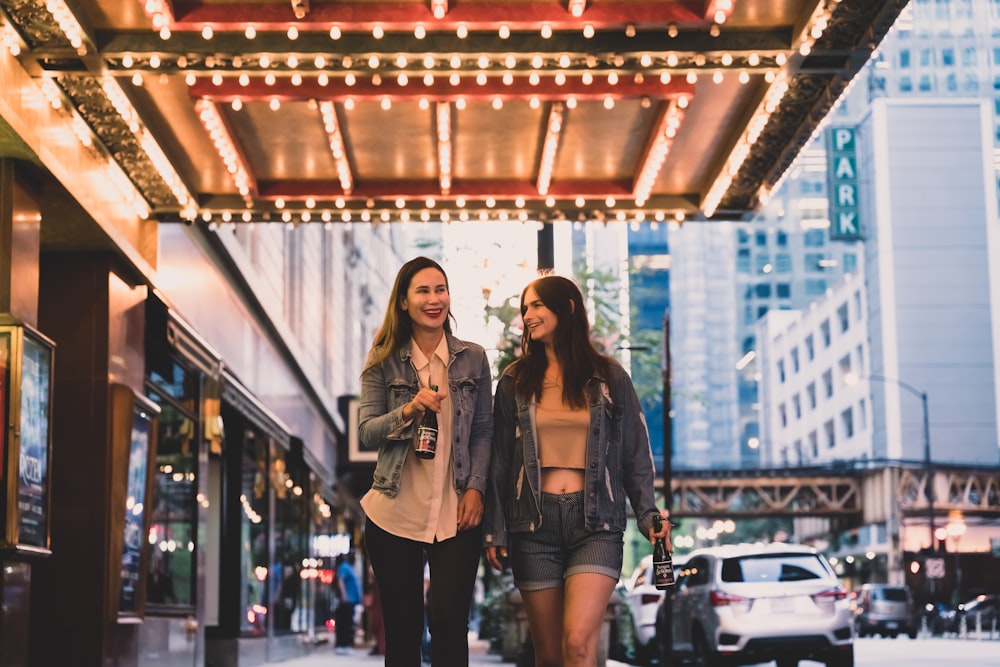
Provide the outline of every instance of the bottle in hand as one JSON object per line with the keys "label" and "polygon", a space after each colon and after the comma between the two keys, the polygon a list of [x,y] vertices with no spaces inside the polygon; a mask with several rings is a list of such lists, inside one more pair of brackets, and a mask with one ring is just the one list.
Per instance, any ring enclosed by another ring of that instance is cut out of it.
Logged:
{"label": "bottle in hand", "polygon": [[[432,459],[435,457],[438,431],[438,426],[437,413],[429,409],[424,411],[423,415],[417,429],[417,439],[415,451],[417,457],[423,459]],[[430,390],[437,392],[437,385],[429,385]]]}
{"label": "bottle in hand", "polygon": [[[670,587],[674,584],[674,578],[671,553],[668,551],[664,537],[657,537],[655,541],[653,555],[653,571],[655,586],[658,590],[664,590]],[[656,532],[660,532],[662,525],[662,519],[661,515],[657,514],[653,516],[654,528]]]}

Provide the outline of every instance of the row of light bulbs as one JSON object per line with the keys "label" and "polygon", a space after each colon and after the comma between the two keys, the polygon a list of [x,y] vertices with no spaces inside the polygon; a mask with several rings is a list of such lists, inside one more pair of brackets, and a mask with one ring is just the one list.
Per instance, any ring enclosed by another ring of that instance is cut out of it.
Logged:
{"label": "row of light bulbs", "polygon": [[[527,224],[532,223],[540,227],[546,223],[525,210],[505,210],[471,212],[466,210],[455,212],[446,211],[434,212],[427,210],[414,211],[406,210],[395,212],[384,209],[378,212],[367,210],[342,212],[337,216],[327,209],[316,215],[309,211],[292,212],[284,210],[277,219],[267,214],[256,214],[249,211],[236,215],[229,211],[218,212],[202,211],[201,219],[211,231],[217,231],[227,226],[234,227],[238,224],[249,226],[259,223],[284,225],[290,231],[300,224],[320,223],[331,230],[336,220],[348,227],[356,222],[364,224],[398,223],[442,223],[478,221],[485,222],[503,222],[516,221]],[[599,220],[596,214],[589,216],[580,211],[580,218],[572,222],[578,230],[582,224],[589,222],[604,224],[614,222],[638,225],[648,222],[655,226],[659,223],[682,224],[687,217],[683,211],[620,210]]]}
{"label": "row of light bulbs", "polygon": [[[331,54],[318,54],[311,57],[311,65],[319,72],[338,67],[347,73],[367,67],[371,71],[394,68],[400,73],[407,69],[429,72],[435,69],[459,70],[472,65],[484,72],[491,69],[504,69],[509,74],[523,64],[534,70],[553,69],[572,70],[585,68],[584,73],[602,66],[601,60],[595,54],[480,54],[476,56],[457,54],[425,54],[416,58],[401,54],[386,59],[374,53],[366,55],[341,55],[338,59]],[[696,53],[682,63],[683,52],[671,52],[663,54],[644,53],[634,56],[615,55],[602,64],[619,69],[639,67],[650,70],[732,67],[737,63],[737,55],[729,50],[713,56],[718,59],[711,62],[705,53]],[[148,57],[126,54],[122,55],[119,64],[122,69],[129,70],[141,65],[155,71],[173,66],[179,69],[214,69],[225,64],[225,58],[207,55],[203,63],[193,62],[187,56],[179,55],[172,61],[152,52]],[[254,68],[266,70],[282,66],[295,70],[309,65],[310,58],[293,53],[281,57],[265,53],[258,56]],[[783,66],[787,61],[786,53],[780,51],[771,55],[754,51],[741,56],[741,67],[749,68]],[[246,56],[233,56],[228,62],[233,69],[238,70],[252,64]],[[617,83],[618,72],[611,71],[607,74]]]}
{"label": "row of light bulbs", "polygon": [[[700,79],[698,71],[689,69],[684,72],[684,80],[690,84],[694,84]],[[344,76],[344,84],[352,88],[358,84],[358,77],[352,72],[347,72]],[[404,72],[396,74],[396,82],[401,88],[410,84],[410,75]],[[451,86],[458,86],[464,76],[457,72],[451,72],[446,80]],[[569,80],[565,72],[557,72],[552,81],[558,86],[565,86]],[[418,79],[429,88],[435,83],[437,77],[432,73],[428,72]],[[673,74],[667,70],[658,74],[659,83],[666,85],[673,81]],[[541,76],[536,70],[527,75],[530,86],[538,86],[541,82]],[[485,86],[489,81],[489,75],[485,72],[477,72],[474,79],[478,85]],[[324,87],[330,85],[330,76],[324,72],[316,76],[316,83]],[[593,74],[585,71],[580,77],[581,83],[589,86],[596,82]],[[225,76],[217,71],[210,77],[214,86],[222,86],[225,81]],[[273,72],[268,72],[264,77],[264,83],[269,86],[275,86],[279,80]],[[607,84],[614,86],[622,81],[617,72],[609,72],[607,76]],[[296,72],[288,79],[293,86],[301,86],[305,81],[302,75]],[[251,76],[244,72],[236,79],[241,87],[248,87],[251,82]],[[514,73],[507,71],[502,74],[501,82],[510,87],[514,82]],[[718,69],[712,72],[712,81],[720,84],[724,79],[726,71]],[[190,71],[185,78],[186,85],[193,86],[198,82],[198,75]],[[744,83],[749,82],[750,73],[746,70],[739,70],[738,75],[739,82]],[[377,88],[383,84],[381,75],[375,74],[369,79],[372,85]],[[777,76],[774,69],[769,69],[763,73],[765,78],[770,83]],[[133,76],[133,83],[140,86],[143,82],[143,74],[137,71]],[[631,77],[636,84],[644,83],[645,75],[637,73]],[[470,74],[466,74],[465,78],[469,78]]]}
{"label": "row of light bulbs", "polygon": [[[165,41],[169,40],[173,33],[169,26],[170,20],[160,15],[154,15],[153,24],[161,39]],[[715,21],[709,24],[708,31],[712,37],[718,37],[721,33],[721,26],[726,17],[725,12],[716,12]],[[340,25],[335,24],[330,26],[328,33],[331,40],[337,41],[343,37],[344,31]],[[413,29],[413,36],[419,40],[426,38],[429,29],[426,25],[417,23]],[[290,42],[297,40],[302,32],[296,24],[290,24],[285,33]],[[500,24],[496,30],[498,37],[505,40],[510,38],[513,33],[509,24]],[[551,39],[556,31],[551,24],[543,24],[539,29],[540,36],[544,39]],[[588,39],[595,37],[597,30],[593,24],[587,23],[580,28],[581,34]],[[206,25],[201,28],[200,34],[204,40],[211,41],[217,33],[212,26]],[[456,36],[460,39],[467,39],[470,34],[470,27],[460,23],[455,29]],[[384,26],[376,24],[371,30],[371,36],[377,40],[384,38],[387,32]],[[251,24],[246,26],[243,32],[246,39],[253,41],[258,35],[258,28]],[[677,24],[669,23],[664,30],[669,38],[676,38],[680,32]],[[638,34],[635,24],[627,24],[624,29],[624,34],[631,39]],[[566,29],[559,32],[568,32]]]}

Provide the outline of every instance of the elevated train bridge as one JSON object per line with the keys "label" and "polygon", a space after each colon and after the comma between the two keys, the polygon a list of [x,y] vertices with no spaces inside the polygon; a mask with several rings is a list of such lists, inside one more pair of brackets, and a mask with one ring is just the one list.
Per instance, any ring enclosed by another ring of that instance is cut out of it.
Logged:
{"label": "elevated train bridge", "polygon": [[[885,523],[894,518],[901,522],[913,518],[946,518],[954,512],[961,512],[963,516],[1000,520],[1000,466],[927,465],[921,462],[888,461],[883,463],[865,462],[858,465],[747,470],[713,471],[674,470],[669,481],[672,501],[669,505],[673,517],[738,518],[783,517],[826,517],[842,529],[873,523]],[[660,479],[658,492],[662,494],[666,480]]]}

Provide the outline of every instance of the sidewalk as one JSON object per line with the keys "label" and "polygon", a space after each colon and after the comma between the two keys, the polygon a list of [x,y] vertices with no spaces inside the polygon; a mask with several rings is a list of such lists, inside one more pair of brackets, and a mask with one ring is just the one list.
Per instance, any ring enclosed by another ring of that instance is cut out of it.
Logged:
{"label": "sidewalk", "polygon": [[[380,655],[369,655],[370,646],[360,646],[353,649],[350,655],[339,655],[335,653],[333,642],[317,645],[308,655],[279,662],[273,662],[265,663],[264,667],[370,667],[384,664],[384,658]],[[502,661],[501,656],[488,653],[488,641],[470,637],[470,667],[482,667],[509,664]]]}

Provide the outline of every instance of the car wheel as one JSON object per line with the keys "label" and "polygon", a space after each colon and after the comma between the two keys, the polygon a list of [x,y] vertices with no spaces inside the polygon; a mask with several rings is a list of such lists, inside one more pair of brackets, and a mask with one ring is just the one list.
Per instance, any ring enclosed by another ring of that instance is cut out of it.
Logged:
{"label": "car wheel", "polygon": [[718,655],[711,649],[707,640],[704,635],[703,631],[697,629],[693,644],[693,664],[697,667],[721,667],[722,662]]}
{"label": "car wheel", "polygon": [[797,658],[784,658],[775,660],[777,667],[798,667],[799,661]]}

